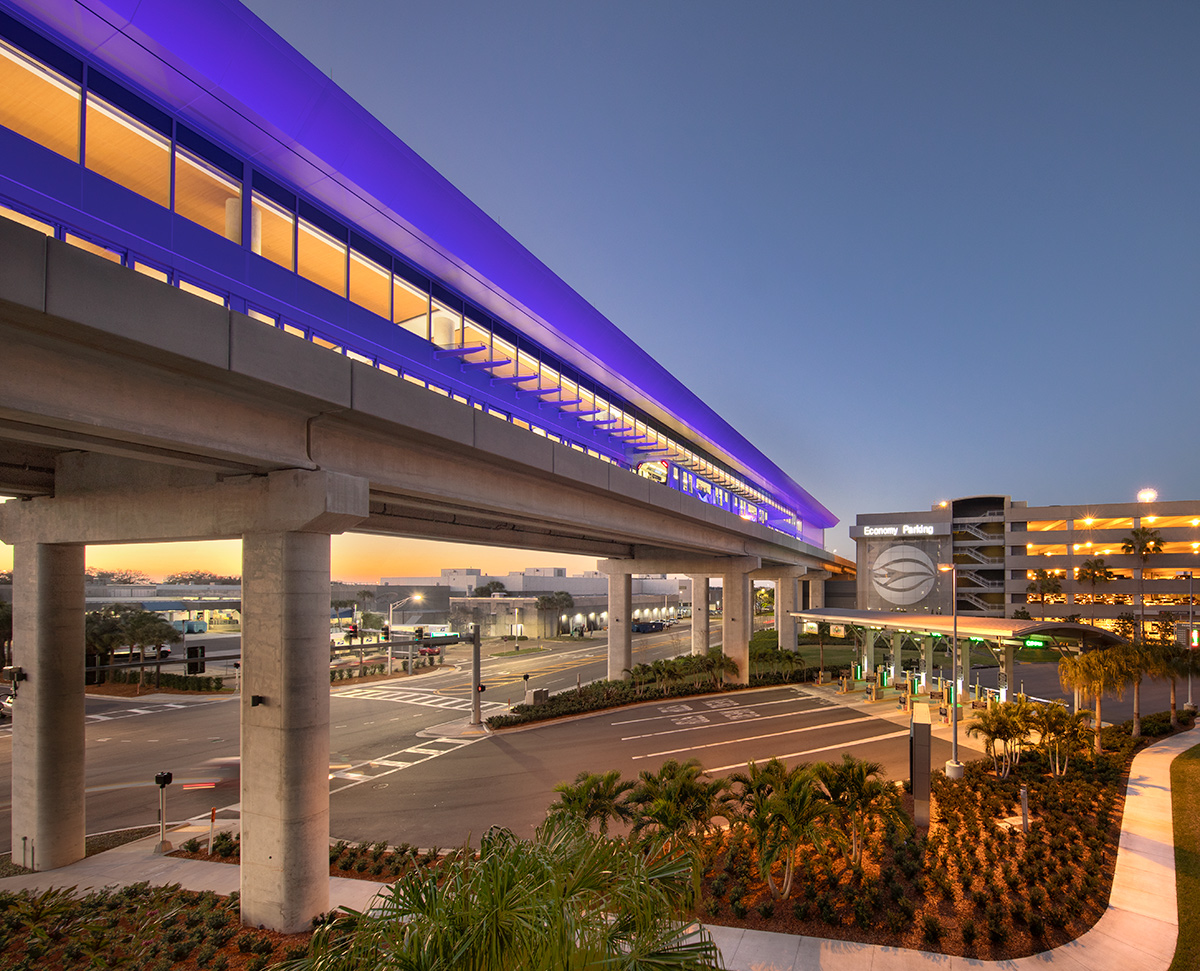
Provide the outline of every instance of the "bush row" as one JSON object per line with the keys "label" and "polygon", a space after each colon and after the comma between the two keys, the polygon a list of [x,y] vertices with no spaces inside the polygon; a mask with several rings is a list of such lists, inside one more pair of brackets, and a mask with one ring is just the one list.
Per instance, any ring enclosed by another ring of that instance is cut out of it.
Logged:
{"label": "bush row", "polygon": [[711,677],[683,680],[640,681],[636,678],[618,681],[602,680],[552,696],[547,702],[537,705],[519,704],[503,715],[493,715],[486,720],[490,728],[497,729],[538,721],[602,710],[629,704],[749,688],[809,681],[809,673],[802,670],[788,672],[768,672],[751,676],[749,685],[728,684]]}
{"label": "bush row", "polygon": [[[156,676],[151,672],[146,672],[142,678],[143,686],[151,687],[155,686],[177,690],[201,692],[219,692],[223,690],[223,679],[219,677],[195,675],[183,675],[164,673]],[[132,670],[117,670],[106,673],[106,680],[111,683],[136,684],[139,680],[139,672]]]}

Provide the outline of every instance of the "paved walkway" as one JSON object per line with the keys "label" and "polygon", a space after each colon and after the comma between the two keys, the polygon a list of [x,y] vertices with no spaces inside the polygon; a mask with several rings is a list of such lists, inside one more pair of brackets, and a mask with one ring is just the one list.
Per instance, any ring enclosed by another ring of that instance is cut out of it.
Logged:
{"label": "paved walkway", "polygon": [[[1072,971],[1166,971],[1173,958],[1178,930],[1169,766],[1177,755],[1200,742],[1200,731],[1193,729],[1152,745],[1135,757],[1130,774],[1115,873],[1108,909],[1093,928],[1078,939],[1052,951],[1011,961],[993,962],[913,950],[714,926],[709,928],[729,971],[954,971],[971,968],[1001,971],[1038,971],[1050,967]],[[94,888],[148,881],[155,885],[177,883],[190,890],[210,889],[225,895],[238,889],[239,871],[235,866],[154,855],[157,834],[53,871],[0,879],[0,889],[43,889],[50,886]],[[383,885],[374,882],[330,877],[330,905],[365,909]],[[191,836],[207,839],[208,820],[174,828],[169,835],[176,847]],[[219,821],[221,829],[236,829],[237,822]]]}

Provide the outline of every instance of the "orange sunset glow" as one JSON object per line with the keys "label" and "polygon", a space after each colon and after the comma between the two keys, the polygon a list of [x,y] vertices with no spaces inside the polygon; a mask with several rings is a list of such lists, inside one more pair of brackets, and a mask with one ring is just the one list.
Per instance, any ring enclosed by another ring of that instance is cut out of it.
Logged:
{"label": "orange sunset glow", "polygon": [[[596,569],[596,558],[572,555],[356,534],[332,536],[332,580],[376,584],[382,576],[435,576],[444,568],[478,568],[486,574],[504,574],[530,567],[565,567],[569,575]],[[129,569],[142,571],[155,581],[179,571],[202,570],[222,575],[241,575],[241,543],[235,539],[220,541],[98,546],[88,547],[87,566],[101,569]],[[0,569],[12,569],[13,549],[0,543]]]}

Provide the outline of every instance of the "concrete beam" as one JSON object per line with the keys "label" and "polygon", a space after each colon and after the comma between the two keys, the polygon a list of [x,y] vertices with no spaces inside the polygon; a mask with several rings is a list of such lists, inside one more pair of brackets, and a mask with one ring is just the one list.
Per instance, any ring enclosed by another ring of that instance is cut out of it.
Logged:
{"label": "concrete beam", "polygon": [[761,559],[755,556],[703,557],[678,556],[674,557],[659,556],[651,559],[641,558],[600,560],[597,565],[597,571],[610,575],[619,574],[677,574],[711,576],[723,576],[731,572],[746,575],[760,565]]}
{"label": "concrete beam", "polygon": [[797,565],[771,565],[763,566],[750,572],[752,580],[775,580],[783,578],[789,578],[802,581],[809,580],[822,580],[829,579],[832,573],[801,564]]}
{"label": "concrete beam", "polygon": [[[0,505],[0,539],[11,545],[25,542],[87,544],[153,542],[236,538],[253,531],[341,533],[362,521],[369,513],[367,481],[336,473],[301,470],[284,470],[263,476],[239,477],[208,485],[165,488],[150,492],[131,490],[59,495]],[[83,464],[111,465],[116,460],[103,456],[84,456]],[[131,462],[124,466],[134,474],[142,470],[142,463]]]}

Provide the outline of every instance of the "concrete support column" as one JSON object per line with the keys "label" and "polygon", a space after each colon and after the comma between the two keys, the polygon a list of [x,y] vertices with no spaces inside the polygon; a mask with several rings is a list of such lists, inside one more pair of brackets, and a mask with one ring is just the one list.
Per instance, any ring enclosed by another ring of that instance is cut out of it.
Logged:
{"label": "concrete support column", "polygon": [[923,682],[927,691],[932,683],[933,673],[933,652],[935,640],[933,636],[927,635],[922,638],[921,647],[921,654],[920,671],[923,676]]}
{"label": "concrete support column", "polygon": [[794,651],[797,646],[797,618],[793,615],[797,608],[797,581],[795,577],[783,577],[776,580],[775,611],[779,648]]}
{"label": "concrete support column", "polygon": [[824,608],[825,604],[824,591],[825,580],[809,580],[809,600],[808,609],[816,610]]}
{"label": "concrete support column", "polygon": [[737,572],[724,574],[722,595],[723,605],[722,636],[724,655],[734,660],[738,667],[737,675],[727,678],[734,683],[749,684],[749,638],[748,623],[751,616],[751,580],[747,573]]}
{"label": "concrete support column", "polygon": [[708,654],[710,629],[709,614],[709,576],[691,575],[692,624],[691,655],[703,656]]}
{"label": "concrete support column", "polygon": [[329,909],[328,852],[329,828],[329,666],[330,537],[327,533],[271,532],[243,536],[242,624],[243,676],[241,703],[241,913],[243,924],[292,933],[309,928],[312,917]]}
{"label": "concrete support column", "polygon": [[754,592],[753,580],[750,576],[746,576],[744,580],[745,588],[745,595],[747,607],[745,612],[744,629],[744,634],[748,644],[753,635],[754,629],[754,623],[756,612],[756,603]]}
{"label": "concrete support column", "polygon": [[960,632],[958,639],[958,667],[962,696],[965,700],[970,690],[971,682],[971,672],[970,653],[971,647],[970,640]]}
{"label": "concrete support column", "polygon": [[608,610],[609,618],[608,641],[608,680],[629,680],[632,665],[632,640],[631,633],[632,613],[631,609],[632,597],[631,573],[609,573],[608,578]]}
{"label": "concrete support column", "polygon": [[26,679],[19,683],[13,721],[12,800],[12,862],[41,871],[61,867],[83,858],[85,833],[84,588],[85,546],[20,542],[14,545],[13,598],[13,664],[22,668]]}
{"label": "concrete support column", "polygon": [[865,637],[863,659],[863,672],[864,678],[869,674],[874,673],[876,661],[875,657],[876,631],[869,628],[865,628],[864,633]]}
{"label": "concrete support column", "polygon": [[1015,671],[1015,649],[1011,643],[1001,643],[1000,648],[999,696],[1001,701],[1007,701],[1012,698],[1017,688],[1014,683]]}
{"label": "concrete support column", "polygon": [[896,684],[902,676],[902,671],[901,656],[904,636],[902,632],[897,631],[892,633],[892,662],[890,672],[891,683]]}

